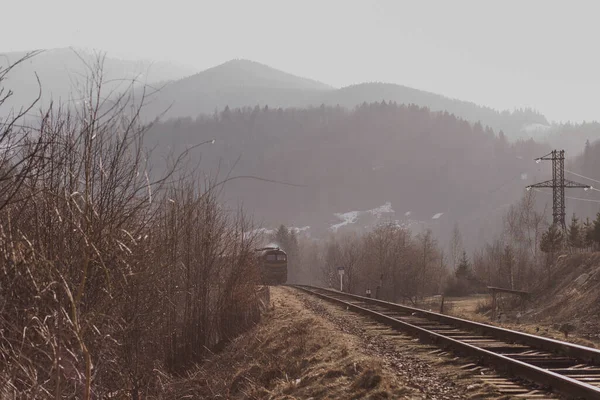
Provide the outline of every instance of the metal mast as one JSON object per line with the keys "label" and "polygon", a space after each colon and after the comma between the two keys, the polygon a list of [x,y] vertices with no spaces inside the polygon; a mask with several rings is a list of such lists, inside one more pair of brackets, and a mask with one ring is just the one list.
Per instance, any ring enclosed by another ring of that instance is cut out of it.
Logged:
{"label": "metal mast", "polygon": [[552,160],[552,180],[542,182],[527,186],[527,191],[531,188],[553,188],[553,223],[561,227],[563,231],[566,231],[565,212],[565,188],[580,188],[589,189],[591,186],[564,179],[564,150],[553,150],[552,152],[542,157],[535,159],[538,163],[542,160]]}

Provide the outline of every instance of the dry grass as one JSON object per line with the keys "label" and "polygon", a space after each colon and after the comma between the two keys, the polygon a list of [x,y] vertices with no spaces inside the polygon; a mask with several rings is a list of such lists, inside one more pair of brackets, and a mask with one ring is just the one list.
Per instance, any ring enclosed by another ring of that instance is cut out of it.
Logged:
{"label": "dry grass", "polygon": [[379,359],[365,354],[354,336],[339,332],[326,321],[316,317],[301,304],[294,296],[279,288],[272,288],[272,309],[268,312],[265,321],[248,334],[235,341],[222,353],[209,360],[188,378],[182,379],[169,385],[165,398],[231,398],[310,399],[351,399],[416,398],[414,390],[404,387],[392,371],[385,368]]}
{"label": "dry grass", "polygon": [[[569,342],[590,347],[598,347],[600,339],[586,336],[580,332],[570,333],[566,338],[561,329],[561,324],[570,320],[564,317],[562,311],[558,316],[552,315],[547,315],[542,318],[531,318],[531,314],[544,313],[544,307],[537,306],[535,301],[522,304],[516,299],[509,299],[499,300],[499,312],[507,319],[503,321],[491,321],[491,296],[482,294],[457,298],[446,298],[446,304],[451,306],[445,308],[446,314],[470,320],[489,324],[523,332]],[[562,306],[566,309],[571,309],[578,304],[567,303]]]}
{"label": "dry grass", "polygon": [[[476,295],[456,297],[445,297],[443,313],[449,315],[480,321],[486,320],[485,316],[480,314],[485,313],[490,296],[483,294],[476,294]],[[441,295],[426,297],[415,305],[411,303],[403,303],[405,304],[433,312],[440,312],[441,300]]]}
{"label": "dry grass", "polygon": [[[133,82],[121,94],[110,97],[103,89],[102,56],[86,64],[89,75],[82,84],[82,103],[76,107],[50,107],[34,126],[22,126],[22,121],[0,120],[0,312],[0,399],[119,398],[139,399],[162,391],[163,371],[180,374],[210,351],[253,326],[260,316],[254,285],[258,280],[252,235],[244,234],[252,230],[242,211],[225,210],[217,199],[221,182],[205,178],[185,165],[187,150],[167,162],[170,166],[159,174],[148,165],[150,153],[144,140],[147,127],[138,120],[140,109],[133,97]],[[10,92],[3,97],[2,81],[8,70],[0,68],[0,107]]]}

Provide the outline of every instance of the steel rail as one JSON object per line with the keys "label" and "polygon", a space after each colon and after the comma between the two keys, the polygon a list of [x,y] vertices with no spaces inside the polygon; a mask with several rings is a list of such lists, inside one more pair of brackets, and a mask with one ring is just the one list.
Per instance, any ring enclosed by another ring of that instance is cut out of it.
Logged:
{"label": "steel rail", "polygon": [[335,290],[302,285],[296,285],[320,290],[335,294],[346,296],[368,303],[395,309],[401,312],[408,313],[416,313],[429,319],[434,320],[496,337],[503,340],[509,340],[547,351],[578,359],[593,364],[600,364],[600,350],[571,343],[543,337],[486,324],[446,315],[412,307],[347,293],[340,292]]}
{"label": "steel rail", "polygon": [[[573,358],[588,362],[600,359],[600,354],[598,350],[577,345],[484,324],[384,301],[341,292],[334,290],[303,285],[289,285],[303,291],[317,296],[325,300],[345,306],[352,310],[368,316],[384,324],[415,335],[421,339],[439,346],[451,348],[457,353],[477,357],[481,363],[491,365],[505,372],[509,375],[520,377],[563,393],[588,399],[600,399],[600,387],[595,386],[554,371],[489,350],[416,325],[382,313],[332,296],[336,296],[382,307],[390,311],[396,311],[404,314],[413,315],[467,330],[486,333],[498,340],[514,342],[527,345],[535,349],[540,349],[557,354],[567,354]],[[581,375],[586,369],[568,370],[576,375]],[[587,371],[593,373],[591,369]]]}

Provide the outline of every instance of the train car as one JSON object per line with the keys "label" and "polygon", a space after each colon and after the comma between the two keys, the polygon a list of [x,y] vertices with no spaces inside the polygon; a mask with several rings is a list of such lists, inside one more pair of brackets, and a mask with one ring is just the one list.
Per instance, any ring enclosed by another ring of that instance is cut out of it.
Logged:
{"label": "train car", "polygon": [[264,247],[266,248],[257,249],[260,264],[261,280],[263,285],[278,285],[285,284],[287,280],[287,255],[284,251],[277,247]]}

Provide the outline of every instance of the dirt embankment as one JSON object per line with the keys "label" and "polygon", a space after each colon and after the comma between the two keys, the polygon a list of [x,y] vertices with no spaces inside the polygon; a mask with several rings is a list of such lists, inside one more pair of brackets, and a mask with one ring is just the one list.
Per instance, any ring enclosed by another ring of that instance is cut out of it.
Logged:
{"label": "dirt embankment", "polygon": [[535,292],[535,298],[530,308],[525,312],[524,316],[527,320],[539,322],[551,326],[559,331],[568,330],[570,335],[576,336],[599,343],[600,339],[600,281],[600,253],[588,253],[561,256],[547,277],[540,277],[540,286]]}
{"label": "dirt embankment", "polygon": [[498,314],[506,319],[490,322],[491,310],[491,299],[490,295],[456,299],[448,299],[448,303],[453,305],[448,314],[504,327],[593,347],[600,347],[600,253],[591,253],[564,255],[560,257],[552,268],[539,278],[539,282],[532,292],[532,298],[524,303],[517,298],[506,295],[499,302]]}
{"label": "dirt embankment", "polygon": [[413,390],[405,388],[394,373],[385,369],[380,360],[362,353],[353,337],[337,331],[325,321],[306,310],[296,296],[284,288],[271,288],[272,308],[267,314],[264,321],[249,333],[236,340],[226,349],[209,360],[188,378],[182,379],[169,385],[164,397],[177,398],[208,398],[212,399],[227,398],[309,399],[398,398],[421,398],[412,395]]}
{"label": "dirt embankment", "polygon": [[221,353],[215,355],[188,377],[166,384],[165,398],[256,399],[381,399],[385,398],[402,399],[464,399],[466,387],[457,386],[451,377],[439,374],[423,360],[416,364],[417,356],[412,354],[391,364],[381,352],[376,350],[377,344],[368,345],[350,328],[341,330],[339,324],[323,315],[324,311],[307,304],[307,300],[290,288],[271,288],[272,308],[257,327],[235,341]]}

